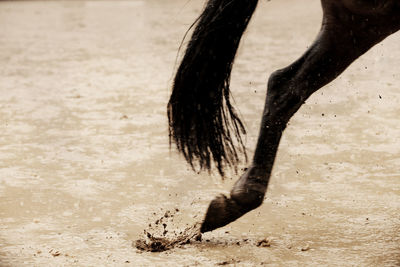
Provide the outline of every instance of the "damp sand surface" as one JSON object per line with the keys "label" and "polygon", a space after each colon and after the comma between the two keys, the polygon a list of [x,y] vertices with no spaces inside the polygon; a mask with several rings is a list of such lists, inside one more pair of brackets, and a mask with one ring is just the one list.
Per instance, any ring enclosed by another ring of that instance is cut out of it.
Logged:
{"label": "damp sand surface", "polygon": [[[220,193],[227,193],[238,176],[230,172],[223,181],[215,174],[195,174],[168,144],[166,108],[178,48],[186,30],[202,10],[203,1],[170,0],[126,1],[0,1],[0,213],[0,266],[261,266],[400,266],[400,108],[399,35],[393,35],[364,55],[334,82],[314,94],[293,118],[284,134],[264,204],[230,225],[196,238],[194,228],[202,220],[210,200]],[[246,145],[249,155],[253,154],[262,112],[268,74],[286,66],[299,57],[314,39],[320,27],[321,17],[320,3],[316,0],[281,0],[277,1],[261,1],[240,48],[232,76],[233,97],[248,130]],[[161,252],[147,252],[158,237],[169,248]],[[159,224],[154,224],[168,212],[175,214]]]}

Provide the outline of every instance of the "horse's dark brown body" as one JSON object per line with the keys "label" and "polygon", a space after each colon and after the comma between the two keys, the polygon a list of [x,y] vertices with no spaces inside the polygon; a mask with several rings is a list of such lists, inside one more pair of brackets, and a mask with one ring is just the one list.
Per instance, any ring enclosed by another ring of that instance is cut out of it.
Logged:
{"label": "horse's dark brown body", "polygon": [[[235,220],[247,212],[262,204],[270,176],[281,136],[289,120],[296,112],[310,95],[336,78],[353,62],[372,47],[400,29],[400,0],[322,0],[323,16],[323,21],[321,29],[315,41],[301,57],[289,66],[274,73],[269,77],[267,95],[259,135],[252,163],[246,171],[235,184],[229,197],[219,196],[211,202],[202,227],[201,231],[206,232],[225,225]],[[216,0],[210,0],[209,4],[215,4]],[[254,1],[232,0],[237,1],[252,2]]]}

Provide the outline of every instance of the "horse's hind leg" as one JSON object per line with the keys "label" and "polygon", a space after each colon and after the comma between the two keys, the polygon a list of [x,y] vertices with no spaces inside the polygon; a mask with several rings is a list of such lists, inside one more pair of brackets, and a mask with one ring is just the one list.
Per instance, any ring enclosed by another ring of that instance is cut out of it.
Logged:
{"label": "horse's hind leg", "polygon": [[341,73],[356,59],[374,45],[379,42],[392,32],[387,26],[375,32],[370,30],[365,22],[365,18],[358,18],[346,10],[337,10],[338,14],[332,14],[333,9],[325,10],[323,26],[316,40],[302,57],[289,66],[272,74],[269,80],[266,101],[259,136],[252,164],[236,183],[231,191],[231,197],[219,196],[211,202],[201,229],[202,233],[225,225],[235,220],[244,214],[262,204],[272,169],[281,136],[289,120],[311,94],[334,79]]}

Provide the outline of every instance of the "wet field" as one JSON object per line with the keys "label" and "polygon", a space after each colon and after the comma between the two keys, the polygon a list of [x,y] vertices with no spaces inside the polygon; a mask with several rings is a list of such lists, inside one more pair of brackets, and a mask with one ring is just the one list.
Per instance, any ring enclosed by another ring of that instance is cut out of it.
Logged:
{"label": "wet field", "polygon": [[[400,70],[400,34],[393,35],[363,56],[335,81],[314,94],[293,118],[283,137],[264,205],[226,227],[203,235],[203,239],[162,253],[141,252],[131,245],[158,219],[169,212],[165,228],[169,233],[182,231],[202,219],[210,200],[219,193],[227,193],[238,176],[231,172],[224,181],[216,174],[194,173],[174,149],[169,150],[166,108],[180,42],[186,30],[202,9],[203,1],[169,0],[134,0],[130,1],[0,1],[0,266],[261,266],[400,266]],[[268,75],[273,71],[288,65],[304,52],[318,33],[321,17],[320,3],[316,0],[262,0],[240,47],[232,78],[233,96],[248,130],[246,145],[249,155],[253,153],[262,112]]]}

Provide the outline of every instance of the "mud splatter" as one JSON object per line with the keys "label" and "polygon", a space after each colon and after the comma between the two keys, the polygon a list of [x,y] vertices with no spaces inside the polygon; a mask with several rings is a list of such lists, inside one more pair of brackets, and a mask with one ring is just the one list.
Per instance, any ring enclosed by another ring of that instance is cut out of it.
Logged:
{"label": "mud splatter", "polygon": [[270,247],[271,245],[271,241],[267,239],[263,239],[259,241],[258,241],[256,245],[258,247]]}
{"label": "mud splatter", "polygon": [[156,220],[153,224],[149,224],[149,228],[146,230],[144,230],[144,237],[137,240],[132,243],[132,246],[136,248],[142,252],[161,252],[172,249],[175,247],[180,247],[184,245],[189,244],[193,241],[201,241],[201,235],[200,230],[201,224],[197,222],[192,225],[186,225],[185,230],[173,230],[169,229],[169,225],[174,225],[174,217],[177,212],[179,212],[179,209],[175,209],[175,211],[166,211],[164,215],[159,219]]}
{"label": "mud splatter", "polygon": [[216,264],[216,265],[221,266],[230,265],[240,263],[240,260],[232,259],[224,261],[223,261]]}

